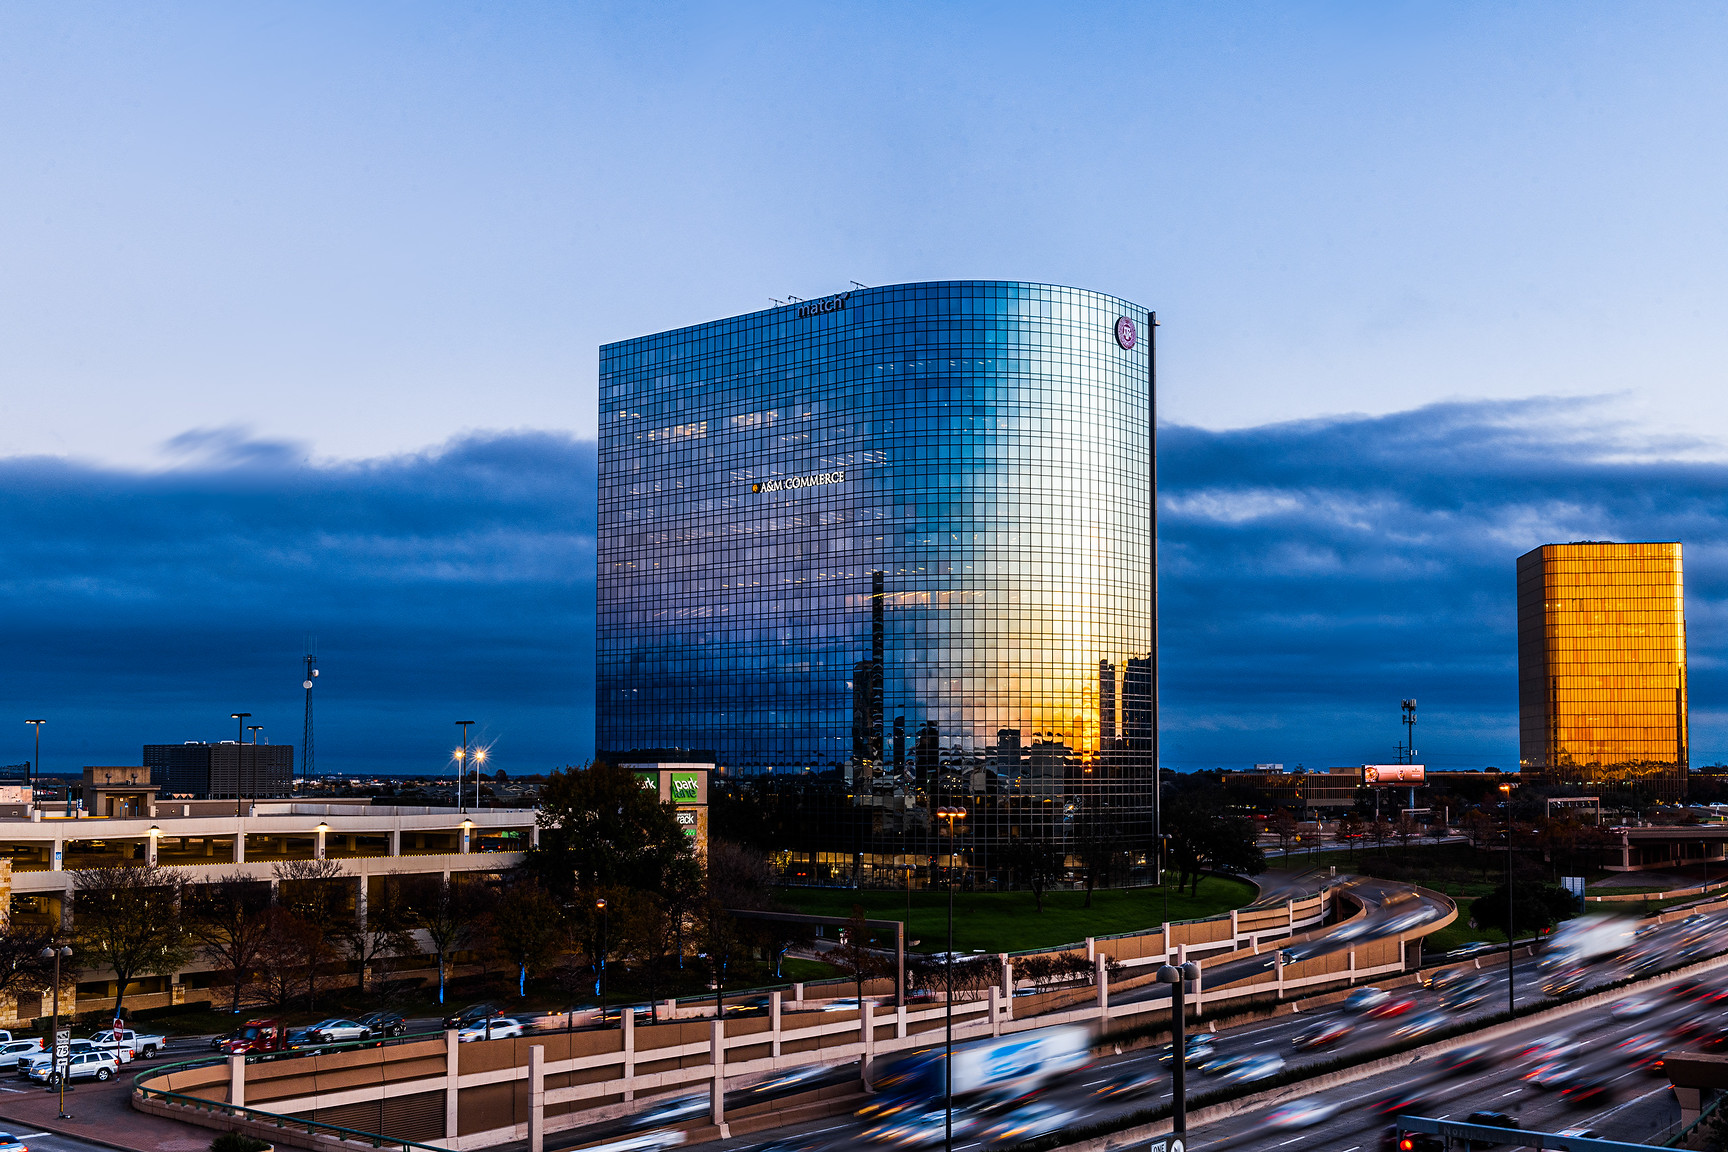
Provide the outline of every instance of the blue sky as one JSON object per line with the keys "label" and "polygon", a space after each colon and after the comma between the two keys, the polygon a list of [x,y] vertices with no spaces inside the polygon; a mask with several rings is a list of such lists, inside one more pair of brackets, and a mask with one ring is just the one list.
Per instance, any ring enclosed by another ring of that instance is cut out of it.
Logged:
{"label": "blue sky", "polygon": [[1724,460],[1728,147],[1728,17],[1715,5],[1500,4],[1028,5],[39,4],[0,8],[0,471],[9,554],[4,696],[20,717],[41,711],[73,760],[131,758],[141,740],[220,736],[236,707],[261,713],[274,739],[297,739],[300,637],[316,631],[326,661],[328,766],[412,767],[441,757],[453,714],[475,715],[525,767],[580,758],[587,750],[588,456],[599,343],[864,283],[972,276],[1048,280],[1114,291],[1159,309],[1173,603],[1196,613],[1167,627],[1168,743],[1179,762],[1371,760],[1396,738],[1396,699],[1423,698],[1426,750],[1487,764],[1510,760],[1510,558],[1543,538],[1681,536],[1689,546],[1696,750],[1712,757],[1716,472]]}

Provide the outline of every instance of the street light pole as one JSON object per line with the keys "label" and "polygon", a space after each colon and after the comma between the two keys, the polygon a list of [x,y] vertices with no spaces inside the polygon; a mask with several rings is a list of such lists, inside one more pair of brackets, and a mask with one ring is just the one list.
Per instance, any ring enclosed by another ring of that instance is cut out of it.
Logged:
{"label": "street light pole", "polygon": [[30,796],[33,806],[34,798],[34,784],[36,779],[40,777],[40,729],[45,720],[39,719],[25,720],[25,723],[35,726],[35,758],[30,769],[27,773],[27,784],[30,788]]}
{"label": "street light pole", "polygon": [[259,741],[258,734],[262,730],[262,725],[247,725],[247,731],[251,733],[251,744],[254,749],[254,756],[252,766],[252,786],[249,792],[256,797],[258,788],[257,769],[257,755],[256,750]]}
{"label": "street light pole", "polygon": [[43,948],[38,955],[41,959],[54,958],[53,1022],[54,1044],[51,1067],[55,1070],[59,1099],[59,1120],[73,1119],[65,1110],[66,1081],[69,1068],[61,1065],[58,1004],[61,979],[61,960],[72,955],[72,949],[65,945],[50,945]]}
{"label": "street light pole", "polygon": [[465,803],[466,767],[468,759],[468,729],[475,721],[469,720],[453,722],[462,729],[462,748],[458,757],[458,777],[456,790],[459,808],[459,812],[466,812]]}
{"label": "street light pole", "polygon": [[487,758],[487,751],[485,747],[477,747],[474,751],[473,755],[475,779],[475,807],[477,812],[481,809],[480,790],[480,783],[483,766]]}
{"label": "street light pole", "polygon": [[608,1021],[608,991],[607,974],[608,928],[608,904],[605,898],[598,898],[595,905],[602,915],[602,937],[600,955],[600,978],[602,1001],[602,1027]]}
{"label": "street light pole", "polygon": [[236,760],[235,769],[236,809],[236,817],[243,817],[241,778],[241,760],[243,755],[244,739],[244,721],[252,715],[243,711],[230,714],[237,722]]}
{"label": "street light pole", "polygon": [[966,817],[966,809],[959,807],[937,808],[937,817],[948,821],[948,857],[946,870],[948,904],[947,917],[947,945],[945,957],[946,991],[944,1078],[945,1084],[945,1152],[952,1152],[953,1081],[952,1072],[953,1032],[953,981],[952,976],[954,945],[953,932],[954,897],[953,866],[955,819]]}
{"label": "street light pole", "polygon": [[1502,794],[1505,812],[1506,848],[1507,937],[1508,975],[1507,987],[1509,1012],[1515,1011],[1515,990],[1514,971],[1515,949],[1515,927],[1514,922],[1515,906],[1512,877],[1512,853],[1513,849],[1510,799],[1511,785],[1503,784],[1498,787]]}
{"label": "street light pole", "polygon": [[1186,1138],[1185,1057],[1185,985],[1187,981],[1199,979],[1200,967],[1197,962],[1189,961],[1179,966],[1167,964],[1161,966],[1156,973],[1157,981],[1171,986],[1172,1008],[1172,1049],[1173,1137]]}

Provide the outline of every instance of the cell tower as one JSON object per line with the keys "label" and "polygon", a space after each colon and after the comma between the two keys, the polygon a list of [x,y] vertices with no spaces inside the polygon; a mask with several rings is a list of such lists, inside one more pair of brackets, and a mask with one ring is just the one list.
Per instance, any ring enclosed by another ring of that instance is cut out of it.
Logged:
{"label": "cell tower", "polygon": [[305,692],[305,703],[301,769],[301,778],[303,787],[311,782],[315,766],[313,688],[319,673],[315,651],[315,640],[309,637],[307,646],[308,652],[303,658],[305,669],[303,685]]}

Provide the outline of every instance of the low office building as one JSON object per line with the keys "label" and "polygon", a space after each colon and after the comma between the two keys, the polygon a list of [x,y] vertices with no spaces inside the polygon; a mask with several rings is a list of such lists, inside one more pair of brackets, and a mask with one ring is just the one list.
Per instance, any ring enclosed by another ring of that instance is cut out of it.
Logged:
{"label": "low office building", "polygon": [[293,745],[247,744],[226,741],[218,743],[188,742],[183,744],[143,745],[142,763],[151,770],[151,780],[167,795],[179,795],[197,798],[284,797],[291,793],[294,759]]}
{"label": "low office building", "polygon": [[[58,808],[37,808],[24,817],[0,818],[0,897],[16,925],[71,925],[76,918],[76,871],[104,866],[157,864],[174,869],[181,881],[194,885],[237,876],[266,883],[276,879],[276,866],[283,861],[333,860],[352,887],[350,909],[363,918],[372,892],[388,878],[500,873],[519,863],[526,848],[537,842],[536,809],[491,809],[463,812],[450,808],[375,806],[364,800],[322,803],[266,802],[248,804],[245,815],[235,816],[233,801],[160,800],[147,805],[141,814],[114,818],[88,812],[67,819]],[[202,960],[177,973],[143,978],[128,987],[127,1004],[138,1009],[216,998],[224,994],[219,975]],[[77,998],[111,1004],[116,991],[111,973],[84,971],[77,977]],[[30,997],[14,1003],[0,996],[0,1027],[7,1017],[29,1019],[47,1010]]]}

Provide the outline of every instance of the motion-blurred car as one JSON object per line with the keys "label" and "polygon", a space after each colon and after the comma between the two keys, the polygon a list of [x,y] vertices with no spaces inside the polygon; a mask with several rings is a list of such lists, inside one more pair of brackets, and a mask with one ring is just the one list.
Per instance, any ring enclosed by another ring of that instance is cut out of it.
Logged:
{"label": "motion-blurred car", "polygon": [[9,1133],[0,1132],[0,1152],[29,1152],[28,1148],[21,1139]]}
{"label": "motion-blurred car", "polygon": [[764,1096],[786,1091],[820,1078],[833,1071],[828,1066],[813,1064],[794,1068],[782,1073],[768,1078],[752,1086],[749,1090],[752,1095]]}
{"label": "motion-blurred car", "polygon": [[1565,1084],[1578,1077],[1581,1073],[1577,1066],[1564,1060],[1553,1060],[1539,1064],[1521,1078],[1539,1088],[1554,1090],[1562,1088]]}
{"label": "motion-blurred car", "polygon": [[1612,1078],[1600,1075],[1583,1075],[1570,1080],[1561,1088],[1561,1099],[1568,1104],[1579,1107],[1592,1105],[1610,1099],[1612,1092]]}
{"label": "motion-blurred car", "polygon": [[1617,1001],[1610,1010],[1612,1016],[1619,1019],[1629,1019],[1638,1018],[1648,1014],[1658,1006],[1655,998],[1648,996],[1636,996]]}
{"label": "motion-blurred car", "polygon": [[1440,1057],[1438,1067],[1441,1072],[1452,1074],[1462,1074],[1493,1066],[1498,1060],[1495,1050],[1490,1045],[1474,1045],[1455,1050]]}
{"label": "motion-blurred car", "polygon": [[1478,975],[1447,989],[1442,995],[1442,1003],[1446,1008],[1457,1011],[1469,1008],[1483,1001],[1490,991],[1492,982],[1488,977]]}
{"label": "motion-blurred car", "polygon": [[1078,1113],[1050,1103],[1035,1102],[1015,1109],[985,1126],[980,1138],[986,1143],[1017,1143],[1053,1133],[1069,1125],[1078,1117]]}
{"label": "motion-blurred car", "polygon": [[1570,1055],[1578,1050],[1580,1046],[1574,1038],[1561,1034],[1553,1034],[1528,1041],[1517,1053],[1520,1058],[1541,1063],[1550,1061]]}
{"label": "motion-blurred car", "polygon": [[457,1040],[462,1043],[520,1037],[524,1034],[524,1028],[520,1021],[509,1017],[496,1016],[488,1018],[470,1026],[457,1030]]}
{"label": "motion-blurred car", "polygon": [[1275,1109],[1266,1116],[1266,1123],[1275,1128],[1303,1128],[1324,1122],[1337,1113],[1340,1106],[1335,1103],[1321,1101],[1309,1098],[1292,1102]]}
{"label": "motion-blurred car", "polygon": [[1348,1012],[1361,1013],[1378,1007],[1390,1001],[1391,994],[1377,987],[1367,986],[1353,991],[1345,999],[1343,1003],[1344,1010]]}
{"label": "motion-blurred car", "polygon": [[1665,1046],[1663,1039],[1658,1033],[1644,1032],[1633,1035],[1615,1045],[1615,1051],[1626,1057],[1635,1057],[1642,1056]]}
{"label": "motion-blurred car", "polygon": [[1392,1116],[1404,1113],[1421,1113],[1430,1107],[1430,1101],[1426,1095],[1419,1091],[1405,1090],[1380,1099],[1370,1106],[1370,1111],[1376,1116]]}
{"label": "motion-blurred car", "polygon": [[1567,968],[1554,971],[1543,980],[1542,991],[1547,995],[1553,997],[1565,996],[1581,987],[1588,973],[1582,968]]}
{"label": "motion-blurred car", "polygon": [[1199,1070],[1208,1075],[1224,1075],[1252,1058],[1251,1054],[1241,1053],[1227,1055],[1218,1055],[1199,1064]]}
{"label": "motion-blurred car", "polygon": [[1222,1076],[1225,1081],[1233,1083],[1245,1083],[1265,1079],[1284,1070],[1285,1062],[1282,1057],[1270,1054],[1258,1054],[1247,1057],[1240,1063],[1226,1071]]}
{"label": "motion-blurred car", "polygon": [[1415,1000],[1405,998],[1388,1001],[1368,1010],[1367,1015],[1372,1018],[1388,1019],[1400,1016],[1410,1011],[1416,1007]]}
{"label": "motion-blurred car", "polygon": [[1412,1037],[1424,1035],[1446,1026],[1451,1020],[1447,1013],[1435,1011],[1422,1014],[1412,1018],[1398,1028],[1393,1035],[1403,1037]]}
{"label": "motion-blurred car", "polygon": [[1094,1089],[1094,1095],[1106,1099],[1112,1099],[1140,1094],[1146,1092],[1161,1089],[1169,1080],[1169,1073],[1161,1069],[1127,1071],[1104,1081]]}
{"label": "motion-blurred car", "polygon": [[653,1108],[630,1117],[625,1125],[626,1129],[633,1130],[662,1127],[680,1123],[708,1114],[711,1108],[711,1101],[709,1092],[701,1092],[667,1099]]}
{"label": "motion-blurred car", "polygon": [[[911,1112],[897,1115],[864,1132],[864,1137],[874,1142],[913,1147],[943,1143],[949,1130],[946,1111],[941,1108],[918,1112]],[[952,1114],[952,1132],[955,1137],[969,1134],[977,1128],[978,1120],[969,1113],[957,1111]]]}
{"label": "motion-blurred car", "polygon": [[1471,941],[1444,954],[1447,959],[1468,959],[1493,950],[1499,946],[1487,941]]}
{"label": "motion-blurred car", "polygon": [[1352,1025],[1342,1020],[1322,1020],[1300,1031],[1292,1040],[1292,1045],[1299,1050],[1312,1050],[1326,1047],[1346,1039],[1353,1031]]}
{"label": "motion-blurred car", "polygon": [[468,1007],[442,1021],[442,1028],[447,1029],[462,1029],[489,1017],[499,1015],[499,1010],[491,1003],[480,1003]]}
{"label": "motion-blurred car", "polygon": [[[1210,1036],[1188,1037],[1184,1044],[1185,1055],[1184,1064],[1190,1067],[1197,1067],[1216,1056],[1215,1044]],[[1158,1053],[1157,1059],[1160,1064],[1167,1065],[1172,1062],[1174,1046],[1166,1043]]]}

